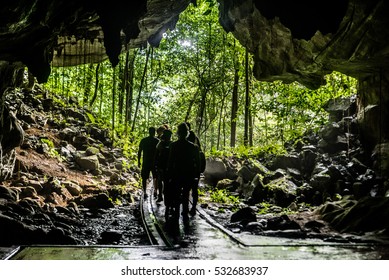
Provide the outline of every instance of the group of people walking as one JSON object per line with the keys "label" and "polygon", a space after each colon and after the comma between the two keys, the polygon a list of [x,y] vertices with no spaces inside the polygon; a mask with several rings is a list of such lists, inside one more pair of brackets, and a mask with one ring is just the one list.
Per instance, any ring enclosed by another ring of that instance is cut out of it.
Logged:
{"label": "group of people walking", "polygon": [[[198,186],[200,175],[204,170],[205,164],[199,139],[191,129],[189,123],[183,122],[177,126],[177,141],[172,141],[172,132],[167,125],[160,126],[157,130],[153,127],[149,127],[149,136],[144,138],[140,141],[138,153],[138,164],[141,168],[142,185],[144,198],[147,198],[146,186],[147,188],[147,181],[152,173],[154,192],[154,198],[159,202],[164,201],[165,207],[165,215],[166,221],[172,223],[173,227],[178,227],[180,211],[180,207],[182,204],[182,216],[185,229],[189,226],[189,215],[195,216],[198,197]],[[189,210],[189,199],[192,191],[192,206]]]}

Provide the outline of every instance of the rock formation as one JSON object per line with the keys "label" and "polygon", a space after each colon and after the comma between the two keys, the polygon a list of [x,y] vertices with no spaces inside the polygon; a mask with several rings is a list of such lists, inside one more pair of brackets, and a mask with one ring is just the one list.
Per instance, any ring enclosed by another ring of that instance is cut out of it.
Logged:
{"label": "rock formation", "polygon": [[267,81],[282,80],[288,83],[297,81],[311,88],[318,88],[324,81],[324,75],[334,71],[338,71],[357,78],[360,85],[358,95],[358,119],[364,148],[371,153],[378,145],[388,140],[389,128],[383,124],[388,118],[388,87],[389,36],[387,27],[389,23],[389,3],[384,1],[363,1],[359,0],[329,1],[321,1],[310,4],[303,1],[244,0],[246,1],[220,0],[220,21],[225,30],[231,32],[254,55],[254,75],[258,80]]}

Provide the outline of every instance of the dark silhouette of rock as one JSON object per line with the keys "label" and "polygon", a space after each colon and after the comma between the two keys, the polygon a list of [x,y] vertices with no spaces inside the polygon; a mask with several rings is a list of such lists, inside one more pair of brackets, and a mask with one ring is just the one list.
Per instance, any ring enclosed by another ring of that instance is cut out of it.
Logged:
{"label": "dark silhouette of rock", "polygon": [[233,214],[231,216],[230,222],[233,223],[239,222],[240,223],[244,225],[246,225],[251,222],[256,222],[257,220],[255,211],[250,207],[246,207],[239,210]]}

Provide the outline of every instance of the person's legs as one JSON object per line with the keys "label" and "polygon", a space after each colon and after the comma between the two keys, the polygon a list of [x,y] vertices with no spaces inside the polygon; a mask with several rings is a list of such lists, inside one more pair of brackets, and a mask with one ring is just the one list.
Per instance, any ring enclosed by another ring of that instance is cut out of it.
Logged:
{"label": "person's legs", "polygon": [[152,174],[153,180],[153,186],[154,194],[154,198],[157,198],[157,191],[158,189],[157,184],[158,180],[157,171],[156,172],[155,168],[151,168],[151,170],[150,170]]}
{"label": "person's legs", "polygon": [[142,168],[141,172],[142,184],[143,193],[145,198],[147,197],[147,189],[146,191],[147,185],[147,181],[149,177],[151,170],[147,165],[144,165]]}
{"label": "person's legs", "polygon": [[189,196],[191,188],[191,186],[187,181],[184,186],[182,192],[182,201],[183,209],[182,214],[183,218],[184,226],[188,226],[189,220],[188,213],[189,215]]}
{"label": "person's legs", "polygon": [[142,185],[143,195],[145,199],[147,196],[146,188],[147,186],[147,181],[148,177],[143,175],[143,174],[141,175],[142,181]]}
{"label": "person's legs", "polygon": [[198,186],[199,180],[197,177],[194,181],[192,188],[192,207],[190,211],[190,213],[193,217],[196,213],[196,208],[198,200]]}
{"label": "person's legs", "polygon": [[158,170],[158,176],[157,180],[158,188],[158,198],[157,202],[159,202],[163,201],[163,196],[164,190],[163,192],[164,186],[164,174],[163,170]]}
{"label": "person's legs", "polygon": [[170,187],[169,193],[170,197],[169,200],[172,225],[174,232],[178,233],[179,231],[179,218],[181,199],[180,182],[176,180],[169,184],[169,189]]}

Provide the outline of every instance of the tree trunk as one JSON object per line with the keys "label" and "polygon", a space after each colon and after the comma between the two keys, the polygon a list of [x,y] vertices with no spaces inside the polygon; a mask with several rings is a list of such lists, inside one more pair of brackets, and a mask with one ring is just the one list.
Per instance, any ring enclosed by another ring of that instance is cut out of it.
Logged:
{"label": "tree trunk", "polygon": [[201,128],[203,124],[206,104],[207,91],[206,89],[202,89],[200,105],[197,122],[197,135],[199,136],[201,133]]}
{"label": "tree trunk", "polygon": [[249,144],[249,109],[250,105],[249,86],[249,76],[248,56],[248,52],[246,48],[245,57],[245,104],[244,123],[244,146],[246,146],[246,148]]}
{"label": "tree trunk", "polygon": [[111,115],[112,113],[112,140],[114,140],[114,136],[115,122],[115,108],[116,90],[116,67],[113,68],[112,86],[112,110]]}
{"label": "tree trunk", "polygon": [[95,70],[95,85],[94,94],[89,104],[90,107],[92,107],[97,97],[99,85],[99,73],[100,63],[98,63]]}
{"label": "tree trunk", "polygon": [[137,52],[138,51],[130,50],[126,52],[126,56],[125,75],[126,75],[125,82],[126,99],[125,120],[125,135],[129,134],[128,133],[128,126],[131,121],[132,117],[132,113],[133,93],[134,69],[135,60]]}
{"label": "tree trunk", "polygon": [[231,118],[231,134],[230,145],[231,147],[235,147],[236,143],[236,132],[237,122],[238,102],[238,95],[239,75],[239,68],[235,65],[234,82],[232,94]]}
{"label": "tree trunk", "polygon": [[119,124],[121,124],[123,120],[124,102],[124,92],[125,82],[124,71],[123,66],[121,61],[120,60],[118,67],[119,67],[118,72],[119,79],[118,80],[118,89],[118,120]]}
{"label": "tree trunk", "polygon": [[91,63],[90,63],[87,69],[85,74],[86,76],[84,88],[83,105],[89,104],[88,103],[89,97],[91,89],[92,82],[93,76],[92,72],[93,68],[93,64]]}
{"label": "tree trunk", "polygon": [[[250,107],[249,112],[249,143],[250,147],[253,147],[253,139],[254,123],[254,118]],[[249,103],[250,105],[251,103],[251,97]]]}
{"label": "tree trunk", "polygon": [[139,91],[137,99],[136,106],[134,114],[134,117],[132,125],[131,132],[133,132],[135,128],[135,125],[139,108],[140,101],[141,97],[141,93],[143,88],[143,86],[147,71],[147,67],[150,53],[150,48],[149,48],[146,55],[146,60],[144,68],[143,73],[141,80],[141,85],[140,83]]}

